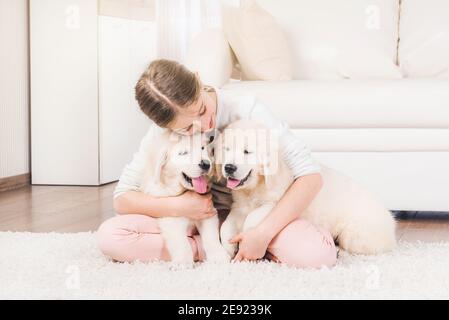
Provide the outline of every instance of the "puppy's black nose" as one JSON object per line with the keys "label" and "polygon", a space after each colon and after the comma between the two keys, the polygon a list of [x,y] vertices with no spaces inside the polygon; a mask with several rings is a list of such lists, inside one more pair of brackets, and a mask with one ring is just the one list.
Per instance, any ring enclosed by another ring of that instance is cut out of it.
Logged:
{"label": "puppy's black nose", "polygon": [[200,168],[205,171],[209,170],[210,166],[210,162],[207,160],[201,160],[200,164],[199,165]]}
{"label": "puppy's black nose", "polygon": [[226,173],[229,174],[233,174],[237,169],[237,167],[235,165],[231,164],[226,164],[224,168]]}

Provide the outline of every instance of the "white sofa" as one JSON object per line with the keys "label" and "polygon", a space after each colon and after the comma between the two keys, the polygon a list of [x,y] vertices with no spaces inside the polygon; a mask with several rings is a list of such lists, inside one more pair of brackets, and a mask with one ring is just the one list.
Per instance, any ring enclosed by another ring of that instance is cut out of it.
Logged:
{"label": "white sofa", "polygon": [[[449,211],[449,1],[445,0],[274,0],[258,0],[259,4],[274,16],[284,31],[293,55],[293,79],[285,81],[242,80],[238,81],[230,79],[231,71],[235,72],[238,62],[221,30],[206,30],[193,41],[186,63],[189,67],[197,70],[203,81],[220,87],[224,90],[253,93],[269,106],[275,114],[289,123],[292,129],[306,141],[317,159],[326,165],[346,173],[375,192],[390,210],[433,211]],[[345,54],[331,58],[328,53],[336,49]],[[364,21],[373,28],[359,22]]]}

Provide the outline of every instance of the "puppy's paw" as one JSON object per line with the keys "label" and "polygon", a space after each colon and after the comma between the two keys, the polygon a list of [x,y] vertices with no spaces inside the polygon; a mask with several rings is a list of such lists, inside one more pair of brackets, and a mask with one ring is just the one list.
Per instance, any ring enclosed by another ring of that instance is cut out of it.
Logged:
{"label": "puppy's paw", "polygon": [[171,254],[171,264],[174,266],[184,266],[188,267],[189,266],[193,266],[194,262],[193,253],[189,250],[190,251],[183,252],[179,252]]}
{"label": "puppy's paw", "polygon": [[227,252],[231,259],[233,259],[237,253],[238,249],[238,245],[237,244],[225,243],[223,245],[224,248]]}
{"label": "puppy's paw", "polygon": [[231,258],[227,251],[222,247],[220,246],[210,252],[206,253],[206,260],[207,262],[220,263],[225,263],[230,262]]}

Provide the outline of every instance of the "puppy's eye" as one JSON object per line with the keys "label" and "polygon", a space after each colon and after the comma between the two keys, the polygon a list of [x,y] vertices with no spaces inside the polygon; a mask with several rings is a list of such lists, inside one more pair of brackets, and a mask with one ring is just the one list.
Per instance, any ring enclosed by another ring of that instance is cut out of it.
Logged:
{"label": "puppy's eye", "polygon": [[177,154],[180,156],[183,156],[188,154],[188,151],[181,151]]}
{"label": "puppy's eye", "polygon": [[201,150],[205,150],[203,149],[206,147],[202,146]]}
{"label": "puppy's eye", "polygon": [[244,152],[244,154],[250,154],[251,152],[245,149]]}

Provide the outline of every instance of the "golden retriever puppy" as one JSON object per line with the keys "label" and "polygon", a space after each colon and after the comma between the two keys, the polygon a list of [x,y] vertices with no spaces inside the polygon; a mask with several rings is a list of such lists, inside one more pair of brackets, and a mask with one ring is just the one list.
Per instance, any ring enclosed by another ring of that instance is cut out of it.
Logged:
{"label": "golden retriever puppy", "polygon": [[[217,171],[227,179],[227,185],[232,191],[233,203],[230,213],[220,229],[221,241],[232,258],[238,249],[227,241],[240,232],[258,225],[277,203],[294,180],[291,172],[282,158],[276,139],[276,135],[272,135],[264,126],[253,122],[241,120],[233,123],[226,128],[221,136],[217,140],[215,150],[218,166]],[[321,165],[321,174],[324,182],[323,187],[306,210],[302,213],[300,217],[329,230],[341,248],[351,253],[366,254],[374,254],[391,250],[395,245],[395,222],[390,213],[372,194],[347,176],[326,166]]]}
{"label": "golden retriever puppy", "polygon": [[[188,190],[193,190],[201,194],[208,192],[210,188],[209,184],[212,173],[212,159],[200,133],[193,136],[182,136],[172,133],[168,130],[154,141],[153,151],[148,156],[148,163],[142,179],[142,191],[156,197],[164,197],[177,196]],[[193,220],[183,217],[170,217],[158,218],[158,223],[173,263],[193,264],[193,254],[187,236],[188,229],[193,223],[197,228],[202,238],[207,261],[218,262],[226,262],[231,259],[219,241],[219,223],[218,216],[216,215],[210,218],[201,220]]]}

